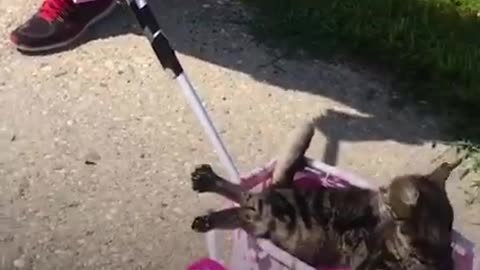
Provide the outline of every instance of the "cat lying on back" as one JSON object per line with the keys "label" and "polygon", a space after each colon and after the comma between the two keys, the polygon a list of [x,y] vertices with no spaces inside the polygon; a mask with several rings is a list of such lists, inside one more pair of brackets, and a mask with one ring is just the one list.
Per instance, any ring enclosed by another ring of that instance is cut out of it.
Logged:
{"label": "cat lying on back", "polygon": [[314,132],[313,123],[308,123],[297,130],[288,146],[278,160],[273,176],[274,184],[266,190],[256,194],[245,191],[239,186],[231,183],[215,174],[209,165],[200,165],[192,174],[193,189],[198,192],[214,192],[236,202],[240,206],[211,213],[194,219],[192,229],[198,232],[205,232],[215,229],[243,229],[252,236],[268,239],[281,248],[312,266],[349,266],[353,269],[414,270],[453,270],[451,239],[453,211],[445,190],[445,183],[451,172],[462,160],[450,164],[444,163],[427,175],[407,175],[394,178],[390,184],[377,190],[369,190],[353,187],[342,189],[303,189],[293,185],[293,176],[306,165],[304,155],[311,141]]}

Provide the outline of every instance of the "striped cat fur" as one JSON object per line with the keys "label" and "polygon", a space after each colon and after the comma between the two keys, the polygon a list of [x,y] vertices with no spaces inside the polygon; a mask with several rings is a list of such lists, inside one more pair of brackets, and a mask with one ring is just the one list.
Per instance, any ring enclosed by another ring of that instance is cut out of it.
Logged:
{"label": "striped cat fur", "polygon": [[451,239],[453,211],[445,189],[445,183],[452,170],[460,164],[462,159],[449,163],[443,163],[428,174],[412,174],[395,177],[389,184],[377,190],[368,190],[352,186],[345,189],[336,189],[326,188],[306,189],[292,185],[294,174],[305,166],[305,153],[309,146],[314,133],[314,122],[307,122],[293,131],[285,148],[280,152],[273,175],[273,185],[261,193],[251,193],[217,175],[209,165],[199,165],[191,175],[193,190],[200,193],[207,192],[218,194],[236,202],[239,206],[196,217],[191,225],[193,230],[202,233],[215,229],[229,230],[241,228],[254,237],[268,239],[278,246],[311,266],[348,266],[352,269],[365,270],[453,270]]}

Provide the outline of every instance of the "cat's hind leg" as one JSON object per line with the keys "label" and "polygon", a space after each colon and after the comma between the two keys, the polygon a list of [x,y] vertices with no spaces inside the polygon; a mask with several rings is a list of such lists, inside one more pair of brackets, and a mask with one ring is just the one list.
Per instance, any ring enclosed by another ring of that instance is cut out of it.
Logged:
{"label": "cat's hind leg", "polygon": [[200,193],[210,192],[211,193],[215,193],[225,197],[237,203],[242,204],[245,200],[247,194],[240,185],[234,184],[224,179],[216,174],[213,170],[210,165],[205,164],[197,166],[193,172],[191,173],[192,189]]}
{"label": "cat's hind leg", "polygon": [[226,229],[224,230],[235,229],[241,227],[240,213],[241,209],[240,207],[234,207],[214,212],[201,216],[196,217],[192,223],[191,228],[197,232],[204,233],[214,229]]}
{"label": "cat's hind leg", "polygon": [[203,233],[216,229],[225,230],[231,230],[241,228],[248,232],[254,232],[256,222],[253,221],[254,210],[242,207],[234,207],[226,209],[209,213],[201,216],[197,216],[193,221],[191,227],[194,231],[198,232]]}
{"label": "cat's hind leg", "polygon": [[269,223],[264,220],[258,218],[258,213],[256,210],[246,207],[234,207],[195,217],[190,228],[195,231],[201,233],[205,233],[211,230],[219,229],[222,230],[232,230],[240,228],[247,232],[249,234],[258,237],[264,238],[268,237],[270,229]]}

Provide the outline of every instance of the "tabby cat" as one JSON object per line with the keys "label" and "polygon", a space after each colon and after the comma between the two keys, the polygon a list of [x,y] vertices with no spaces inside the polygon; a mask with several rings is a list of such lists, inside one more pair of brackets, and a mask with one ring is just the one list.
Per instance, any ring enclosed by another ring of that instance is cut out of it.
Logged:
{"label": "tabby cat", "polygon": [[202,233],[215,229],[234,229],[241,228],[254,237],[267,239],[299,259],[314,267],[345,265],[353,269],[398,270],[453,270],[451,239],[453,211],[445,190],[445,183],[451,172],[460,163],[461,159],[451,164],[445,162],[427,175],[407,175],[394,178],[389,185],[382,187],[378,190],[370,190],[354,187],[343,189],[320,188],[312,189],[304,189],[293,185],[293,176],[306,165],[304,155],[310,144],[314,131],[313,123],[308,123],[297,129],[284,152],[279,157],[273,176],[274,185],[260,193],[251,193],[217,175],[209,165],[200,165],[192,174],[193,189],[198,192],[214,192],[236,202],[239,206],[196,217],[192,224],[192,229]]}

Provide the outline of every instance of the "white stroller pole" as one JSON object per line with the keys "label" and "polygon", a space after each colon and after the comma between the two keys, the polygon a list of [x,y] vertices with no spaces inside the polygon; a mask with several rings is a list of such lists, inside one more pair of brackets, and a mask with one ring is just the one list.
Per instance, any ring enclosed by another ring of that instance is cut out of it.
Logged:
{"label": "white stroller pole", "polygon": [[[195,90],[184,71],[179,61],[165,36],[162,31],[146,0],[127,0],[139,23],[143,30],[164,70],[173,75],[173,76],[179,84],[191,108],[199,120],[219,157],[222,164],[229,174],[229,180],[235,183],[240,183],[240,177],[238,171],[233,162],[231,157],[226,149]],[[222,245],[222,238],[217,231],[212,231],[206,234],[207,247],[210,257],[220,262],[223,262],[223,254],[219,254],[224,250],[218,245]]]}

